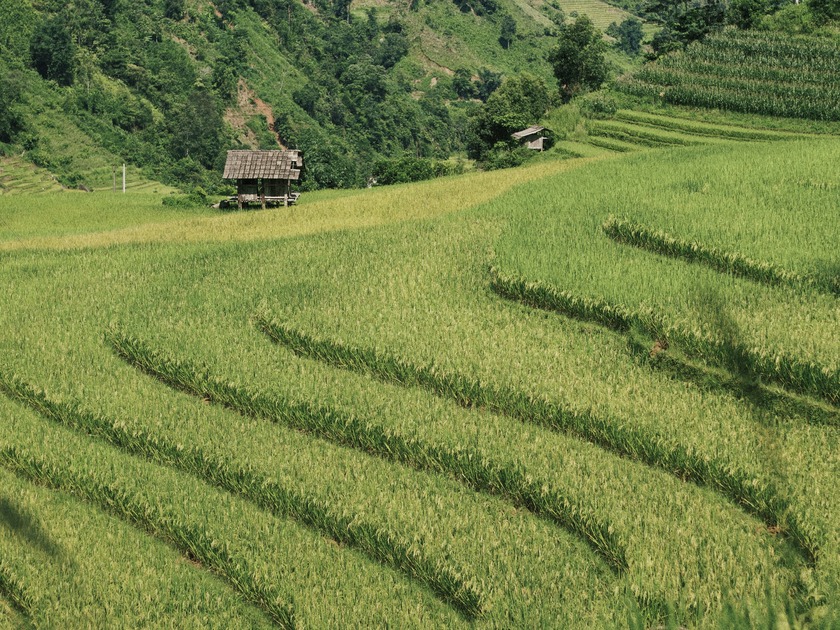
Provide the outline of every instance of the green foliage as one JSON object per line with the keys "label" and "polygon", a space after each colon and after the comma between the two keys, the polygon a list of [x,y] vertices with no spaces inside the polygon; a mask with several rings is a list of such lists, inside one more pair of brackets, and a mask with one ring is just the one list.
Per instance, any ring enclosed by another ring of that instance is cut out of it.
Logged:
{"label": "green foliage", "polygon": [[560,91],[566,102],[582,91],[598,88],[608,77],[608,66],[604,56],[607,48],[601,34],[585,15],[578,18],[573,23],[561,25],[558,35],[558,45],[550,53],[549,60],[553,67],[555,76],[560,86]]}
{"label": "green foliage", "polygon": [[176,159],[190,158],[208,169],[218,166],[218,162],[223,156],[225,141],[225,132],[221,109],[214,95],[209,90],[198,88],[192,93],[179,111],[175,112],[171,120],[171,140],[170,151]]}
{"label": "green foliage", "polygon": [[449,175],[458,174],[463,168],[454,163],[421,158],[403,157],[403,158],[379,160],[373,164],[372,175],[378,185],[386,185],[421,181]]}
{"label": "green foliage", "polygon": [[492,154],[497,154],[493,159],[498,168],[520,164],[527,154],[515,151],[511,153],[517,146],[510,136],[515,132],[534,124],[542,118],[551,103],[547,87],[542,79],[524,73],[518,76],[507,78],[497,90],[490,95],[485,105],[474,113],[470,121],[470,138],[468,142],[468,153],[470,157],[484,161],[488,160]]}
{"label": "green foliage", "polygon": [[794,35],[803,35],[812,33],[817,27],[813,14],[806,3],[790,4],[769,15],[765,15],[757,26],[760,30],[778,31]]}
{"label": "green foliage", "polygon": [[37,16],[30,0],[0,0],[0,38],[0,56],[10,59],[28,60],[30,52],[30,39],[38,21]]}
{"label": "green foliage", "polygon": [[616,43],[617,47],[628,55],[635,56],[641,52],[641,43],[643,38],[642,23],[640,20],[634,17],[630,17],[619,24],[612,23],[605,33],[616,38]]}
{"label": "green foliage", "polygon": [[503,47],[507,50],[510,46],[517,37],[517,27],[516,22],[510,14],[506,13],[502,18],[500,25],[500,36],[499,40]]}
{"label": "green foliage", "polygon": [[198,186],[187,195],[170,195],[163,198],[162,203],[164,206],[172,208],[184,208],[205,207],[209,205],[209,201],[206,192]]}
{"label": "green foliage", "polygon": [[75,65],[76,45],[68,25],[62,16],[55,16],[41,21],[34,31],[31,42],[31,56],[34,67],[45,79],[56,81],[60,85],[72,85],[75,74]]}
{"label": "green foliage", "polygon": [[807,4],[811,11],[815,16],[818,21],[822,22],[840,19],[840,0],[807,0]]}
{"label": "green foliage", "polygon": [[770,6],[768,0],[732,0],[727,9],[726,19],[729,24],[732,24],[741,29],[750,29],[755,27],[770,10]]}
{"label": "green foliage", "polygon": [[23,85],[23,78],[19,72],[7,70],[4,63],[0,60],[0,142],[11,143],[15,141],[20,133],[27,129],[27,121],[25,105],[22,101]]}

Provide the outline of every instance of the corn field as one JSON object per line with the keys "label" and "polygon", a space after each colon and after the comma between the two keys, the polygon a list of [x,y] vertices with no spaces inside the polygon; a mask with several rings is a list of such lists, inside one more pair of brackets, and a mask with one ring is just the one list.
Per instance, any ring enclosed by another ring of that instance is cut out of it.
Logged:
{"label": "corn field", "polygon": [[699,107],[716,108],[767,115],[835,121],[840,119],[840,46],[832,39],[786,37],[768,33],[726,31],[689,46],[684,52],[670,54],[618,83],[620,88],[632,94],[657,97],[669,103]]}

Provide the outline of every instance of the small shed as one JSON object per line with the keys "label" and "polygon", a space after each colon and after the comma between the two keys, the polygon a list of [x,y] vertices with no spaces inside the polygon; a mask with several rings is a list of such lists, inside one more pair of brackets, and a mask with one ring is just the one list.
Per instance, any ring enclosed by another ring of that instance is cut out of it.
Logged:
{"label": "small shed", "polygon": [[237,194],[235,200],[239,208],[251,203],[260,203],[262,207],[283,205],[287,206],[295,203],[300,193],[291,192],[291,183],[299,180],[303,166],[301,154],[299,150],[228,150],[223,179],[236,180]]}
{"label": "small shed", "polygon": [[543,133],[546,129],[541,126],[532,126],[518,132],[513,133],[512,137],[520,143],[530,149],[542,151],[544,148],[545,141],[547,138]]}

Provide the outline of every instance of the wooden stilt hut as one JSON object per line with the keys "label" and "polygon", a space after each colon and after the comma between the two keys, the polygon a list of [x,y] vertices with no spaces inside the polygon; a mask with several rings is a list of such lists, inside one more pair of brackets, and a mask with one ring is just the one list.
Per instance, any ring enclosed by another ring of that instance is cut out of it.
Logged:
{"label": "wooden stilt hut", "polygon": [[299,150],[235,150],[228,151],[223,178],[236,181],[237,192],[236,201],[239,208],[252,203],[259,203],[263,209],[269,206],[275,207],[280,205],[287,206],[295,203],[300,193],[291,192],[291,182],[299,180],[303,163]]}

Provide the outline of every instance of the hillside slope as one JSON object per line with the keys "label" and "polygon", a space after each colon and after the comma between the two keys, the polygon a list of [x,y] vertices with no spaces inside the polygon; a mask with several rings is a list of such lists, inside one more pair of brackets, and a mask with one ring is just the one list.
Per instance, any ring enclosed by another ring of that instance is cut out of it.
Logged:
{"label": "hillside slope", "polygon": [[[561,4],[530,0],[486,0],[470,3],[443,0],[411,3],[333,0],[252,2],[229,0],[213,3],[177,0],[156,4],[87,0],[72,4],[24,0],[10,8],[8,18],[0,27],[0,96],[9,115],[0,118],[0,150],[32,162],[53,174],[64,187],[111,188],[113,167],[127,161],[135,184],[159,182],[216,189],[223,152],[230,148],[264,148],[281,144],[302,149],[307,157],[307,187],[341,187],[364,184],[376,160],[409,156],[444,159],[464,150],[467,115],[477,104],[462,100],[453,92],[451,78],[456,69],[493,80],[526,71],[554,83],[545,55],[553,43],[553,19],[559,19]],[[501,36],[501,22],[512,19],[516,36],[504,41]]]}

